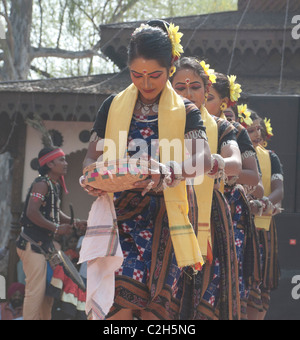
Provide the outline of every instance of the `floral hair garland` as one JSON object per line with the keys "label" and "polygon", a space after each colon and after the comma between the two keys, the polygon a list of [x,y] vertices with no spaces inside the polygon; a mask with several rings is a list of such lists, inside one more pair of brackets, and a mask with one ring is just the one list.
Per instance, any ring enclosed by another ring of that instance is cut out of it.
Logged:
{"label": "floral hair garland", "polygon": [[240,95],[242,91],[241,86],[240,84],[236,83],[236,79],[237,77],[233,75],[229,76],[227,76],[229,81],[230,89],[230,100],[228,104],[229,107],[235,105],[241,95]]}
{"label": "floral hair garland", "polygon": [[175,61],[179,59],[180,55],[184,52],[183,47],[180,43],[181,43],[181,39],[183,35],[183,33],[180,33],[179,30],[179,26],[175,26],[172,22],[169,26],[169,27],[165,24],[166,29],[168,33],[168,35],[171,41],[172,47],[172,56],[174,60]]}
{"label": "floral hair garland", "polygon": [[251,116],[251,112],[249,111],[248,110],[247,104],[243,105],[241,105],[237,106],[238,111],[238,115],[240,123],[240,124],[246,128],[252,125],[253,123],[253,121],[250,116]]}
{"label": "floral hair garland", "polygon": [[266,118],[265,117],[264,122],[266,127],[267,135],[267,139],[270,139],[273,135],[274,137],[273,133],[273,129],[272,128],[270,118],[269,120]]}
{"label": "floral hair garland", "polygon": [[216,83],[216,79],[215,70],[211,69],[210,70],[210,65],[205,63],[205,61],[200,61],[202,62],[199,62],[203,69],[205,74],[208,76],[209,80],[209,86],[210,86],[215,83]]}
{"label": "floral hair garland", "polygon": [[134,35],[146,29],[153,28],[149,25],[147,24],[142,24],[137,28],[136,28],[132,35]]}

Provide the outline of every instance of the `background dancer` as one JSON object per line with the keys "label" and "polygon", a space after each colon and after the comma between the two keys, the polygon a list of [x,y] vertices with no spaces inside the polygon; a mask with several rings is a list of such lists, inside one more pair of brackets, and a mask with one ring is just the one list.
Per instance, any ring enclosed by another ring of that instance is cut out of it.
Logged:
{"label": "background dancer", "polygon": [[236,140],[236,132],[234,128],[227,120],[211,116],[204,106],[211,86],[216,81],[212,71],[205,63],[193,58],[183,58],[176,63],[176,72],[172,79],[172,84],[178,93],[194,102],[200,110],[207,132],[208,140],[212,154],[213,169],[205,177],[203,183],[194,185],[196,198],[190,200],[190,208],[198,213],[198,222],[195,227],[197,232],[198,240],[206,257],[204,269],[195,276],[193,281],[194,285],[191,289],[192,293],[191,301],[186,301],[186,312],[182,314],[182,318],[203,319],[240,319],[237,263],[230,210],[223,194],[219,189],[221,162],[224,175],[238,176],[241,168],[241,159]]}
{"label": "background dancer", "polygon": [[257,152],[259,162],[262,174],[262,178],[264,189],[264,195],[263,199],[259,200],[255,197],[251,203],[255,205],[259,212],[257,214],[254,221],[258,232],[261,257],[261,266],[262,280],[261,284],[252,287],[248,301],[248,318],[252,320],[263,320],[269,308],[270,298],[271,291],[277,288],[279,283],[279,278],[280,272],[278,260],[278,249],[277,232],[275,222],[273,216],[280,211],[280,206],[284,196],[284,182],[282,165],[278,157],[275,152],[265,149],[261,146],[262,140],[261,127],[261,117],[255,112],[251,110],[251,117],[253,124],[247,129],[250,137]]}
{"label": "background dancer", "polygon": [[[40,244],[46,253],[54,247],[54,237],[58,235],[68,235],[72,233],[74,227],[70,223],[71,218],[69,217],[60,210],[60,183],[66,191],[64,184],[64,176],[67,172],[67,164],[63,150],[56,148],[43,148],[38,155],[40,167],[39,170],[40,176],[34,180],[30,188],[26,199],[23,213],[21,219],[22,227],[22,232],[17,241],[17,252],[23,264],[23,268],[26,278],[24,305],[23,312],[24,320],[50,320],[53,302],[53,298],[46,296],[47,261],[45,257],[37,247],[27,241],[26,236],[35,242]],[[84,228],[84,221],[77,224]]]}

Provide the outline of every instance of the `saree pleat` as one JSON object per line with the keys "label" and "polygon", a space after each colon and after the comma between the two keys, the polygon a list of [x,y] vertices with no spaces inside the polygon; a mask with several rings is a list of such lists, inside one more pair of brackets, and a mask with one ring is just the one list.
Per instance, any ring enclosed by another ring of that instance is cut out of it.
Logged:
{"label": "saree pleat", "polygon": [[121,195],[115,202],[119,229],[120,241],[124,256],[124,261],[121,268],[116,273],[116,281],[115,300],[110,312],[108,318],[123,308],[130,309],[138,311],[143,310],[150,311],[160,319],[166,320],[179,319],[180,301],[182,293],[182,270],[177,265],[173,249],[169,231],[168,219],[163,196],[158,194],[148,194],[144,197],[138,192],[125,191]]}
{"label": "saree pleat", "polygon": [[214,257],[212,265],[205,263],[203,270],[196,275],[195,280],[193,303],[193,320],[240,320],[240,305],[238,275],[238,267],[235,247],[234,234],[228,203],[226,201],[223,194],[214,189],[211,220],[212,228],[212,235],[213,253]]}
{"label": "saree pleat", "polygon": [[257,239],[255,227],[251,214],[249,204],[242,186],[238,185],[225,188],[225,196],[230,206],[233,225],[234,229],[237,257],[239,269],[239,286],[241,302],[241,319],[247,319],[247,302],[249,294],[249,290],[253,283],[260,281],[260,274],[259,270],[260,266],[259,244]]}
{"label": "saree pleat", "polygon": [[280,275],[280,268],[278,258],[278,244],[276,224],[275,225],[274,217],[272,219],[269,232],[261,229],[257,231],[260,247],[260,268],[262,276],[260,283],[255,283],[251,289],[248,301],[248,306],[256,309],[262,312],[263,310],[267,311],[269,308],[271,291],[277,289],[279,285]]}

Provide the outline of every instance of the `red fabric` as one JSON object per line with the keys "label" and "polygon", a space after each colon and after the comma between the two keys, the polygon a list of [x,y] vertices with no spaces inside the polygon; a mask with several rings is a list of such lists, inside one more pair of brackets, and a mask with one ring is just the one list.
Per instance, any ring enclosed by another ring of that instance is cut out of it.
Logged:
{"label": "red fabric", "polygon": [[23,308],[21,307],[19,307],[14,310],[11,309],[9,302],[5,302],[0,304],[1,312],[1,320],[13,320],[19,318],[21,318],[23,315]]}
{"label": "red fabric", "polygon": [[64,151],[62,149],[58,148],[59,149],[56,149],[43,156],[39,159],[39,164],[40,166],[44,166],[45,164],[65,155]]}
{"label": "red fabric", "polygon": [[9,287],[7,293],[7,297],[9,301],[10,299],[14,293],[18,291],[23,295],[25,294],[25,285],[21,283],[15,282],[16,283],[12,283]]}
{"label": "red fabric", "polygon": [[64,266],[58,265],[53,272],[53,278],[60,279],[63,283],[63,287],[62,289],[65,293],[74,295],[79,301],[84,302],[86,301],[86,292],[83,292],[73,280],[68,276],[63,267]]}
{"label": "red fabric", "polygon": [[77,253],[76,251],[72,249],[69,249],[64,252],[71,260],[76,259],[80,258],[79,257],[78,251]]}

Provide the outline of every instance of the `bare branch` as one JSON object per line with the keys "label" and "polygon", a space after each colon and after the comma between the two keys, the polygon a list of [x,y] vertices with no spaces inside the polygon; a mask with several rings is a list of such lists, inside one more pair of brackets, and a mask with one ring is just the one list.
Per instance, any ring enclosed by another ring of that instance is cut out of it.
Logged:
{"label": "bare branch", "polygon": [[74,2],[74,3],[78,8],[90,21],[93,25],[95,30],[100,34],[100,32],[99,25],[96,24],[93,17],[88,14],[86,10],[75,1]]}
{"label": "bare branch", "polygon": [[53,76],[47,72],[39,69],[39,68],[36,67],[32,65],[30,67],[31,71],[32,70],[37,73],[37,74],[42,75],[47,78],[53,78]]}
{"label": "bare branch", "polygon": [[105,11],[108,4],[110,0],[106,0],[106,1],[104,5],[101,18],[101,22],[103,23],[106,21],[104,19],[105,15]]}
{"label": "bare branch", "polygon": [[43,13],[42,4],[42,0],[39,0],[40,17],[40,27],[39,42],[39,47],[41,46],[42,42],[43,26]]}
{"label": "bare branch", "polygon": [[32,59],[36,58],[47,57],[56,57],[66,59],[77,59],[92,58],[93,56],[97,56],[104,59],[108,59],[101,53],[100,53],[93,49],[91,49],[80,51],[75,51],[65,50],[57,48],[46,48],[40,47],[42,48],[32,48],[32,52],[31,55]]}
{"label": "bare branch", "polygon": [[[122,0],[120,0],[116,9],[113,15],[110,19],[108,23],[112,23],[117,22],[121,19],[123,14],[135,5],[139,0],[128,0],[128,1],[125,5],[121,6],[121,7],[119,6],[122,4]],[[120,9],[117,13],[117,8],[119,8],[120,7],[120,8]]]}
{"label": "bare branch", "polygon": [[[59,48],[60,38],[61,38],[62,28],[64,20],[65,13],[67,6],[67,2],[66,0],[61,14],[60,26],[57,40],[57,45],[56,43],[57,48]],[[61,2],[60,3],[61,5]]]}

